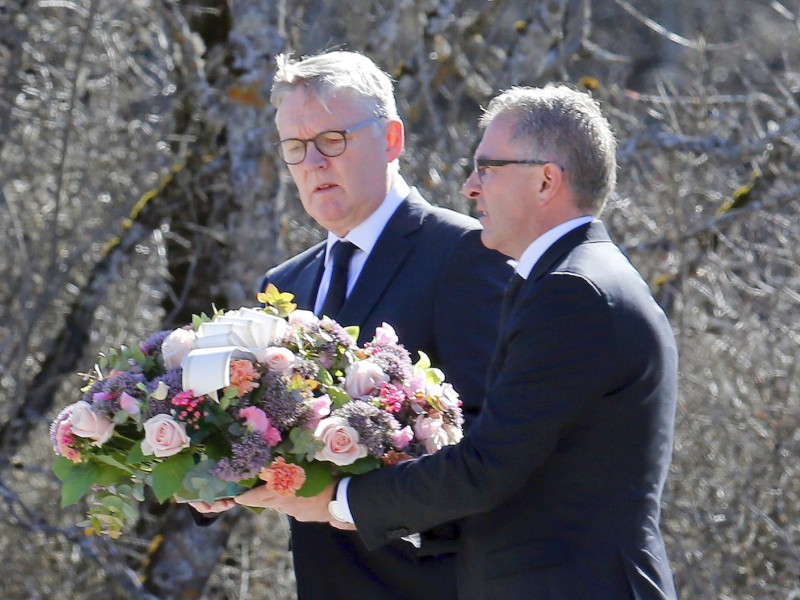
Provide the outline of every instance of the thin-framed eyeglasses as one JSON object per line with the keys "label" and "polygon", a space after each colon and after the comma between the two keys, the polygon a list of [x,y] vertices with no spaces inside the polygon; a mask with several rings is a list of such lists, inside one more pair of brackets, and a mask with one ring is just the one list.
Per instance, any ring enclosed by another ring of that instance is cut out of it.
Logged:
{"label": "thin-framed eyeglasses", "polygon": [[[488,167],[501,167],[512,164],[527,165],[543,165],[554,162],[534,159],[516,160],[484,159],[486,158],[474,158],[473,167],[474,171],[476,172],[481,183]],[[563,171],[564,169],[556,163],[552,163],[557,165]]]}
{"label": "thin-framed eyeglasses", "polygon": [[379,114],[343,130],[332,130],[324,131],[309,139],[289,138],[280,141],[276,144],[279,156],[287,165],[294,165],[302,163],[306,156],[308,143],[312,142],[320,153],[327,157],[335,157],[344,153],[347,147],[347,135],[365,127],[386,116]]}

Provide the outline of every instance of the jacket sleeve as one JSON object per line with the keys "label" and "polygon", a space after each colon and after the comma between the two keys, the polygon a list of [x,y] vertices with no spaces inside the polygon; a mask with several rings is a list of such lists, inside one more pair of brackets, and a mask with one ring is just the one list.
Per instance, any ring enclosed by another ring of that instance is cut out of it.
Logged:
{"label": "jacket sleeve", "polygon": [[571,426],[580,414],[581,407],[607,387],[608,373],[612,372],[607,344],[613,344],[608,306],[589,282],[578,276],[549,276],[525,288],[507,327],[500,334],[499,343],[505,358],[496,378],[489,386],[483,409],[460,444],[444,448],[433,455],[353,478],[348,488],[348,500],[360,535],[368,548],[373,549],[411,532],[425,530],[439,523],[495,508],[521,489],[529,478],[554,452],[562,432]]}

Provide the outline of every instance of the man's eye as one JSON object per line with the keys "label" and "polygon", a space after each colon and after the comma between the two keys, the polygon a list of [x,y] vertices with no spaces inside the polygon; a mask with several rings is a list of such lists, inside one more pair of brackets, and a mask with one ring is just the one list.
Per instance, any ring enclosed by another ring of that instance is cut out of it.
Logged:
{"label": "man's eye", "polygon": [[323,148],[334,149],[338,148],[344,145],[346,139],[340,133],[330,132],[326,132],[319,135],[317,139],[317,144]]}
{"label": "man's eye", "polygon": [[282,148],[285,153],[291,154],[303,151],[305,144],[304,142],[298,139],[289,139],[291,140],[286,140],[281,143]]}

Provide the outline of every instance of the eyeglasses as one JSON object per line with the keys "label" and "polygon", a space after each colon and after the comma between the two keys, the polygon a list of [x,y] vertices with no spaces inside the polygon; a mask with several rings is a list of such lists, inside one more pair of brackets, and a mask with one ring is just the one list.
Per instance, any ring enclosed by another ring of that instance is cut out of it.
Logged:
{"label": "eyeglasses", "polygon": [[317,150],[326,157],[335,157],[344,153],[347,146],[347,140],[346,136],[386,116],[379,114],[346,129],[324,131],[309,139],[291,138],[279,141],[277,145],[279,157],[288,165],[295,165],[303,162],[307,153],[307,143],[313,142]]}
{"label": "eyeglasses", "polygon": [[502,160],[478,158],[474,158],[473,168],[482,184],[487,167],[500,167],[512,164],[535,165],[544,165],[554,161],[545,161],[532,159],[528,160]]}

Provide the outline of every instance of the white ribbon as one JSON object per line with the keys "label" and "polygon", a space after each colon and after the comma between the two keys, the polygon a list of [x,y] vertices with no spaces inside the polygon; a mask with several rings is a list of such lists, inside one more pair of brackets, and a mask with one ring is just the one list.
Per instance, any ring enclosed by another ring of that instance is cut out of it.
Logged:
{"label": "white ribbon", "polygon": [[212,321],[204,323],[199,326],[192,350],[183,358],[181,365],[183,372],[182,386],[184,390],[191,390],[195,396],[209,395],[217,399],[216,392],[230,385],[230,361],[235,358],[255,359],[257,352],[274,344],[282,338],[288,325],[284,319],[266,314],[258,310],[244,307],[215,317]]}

